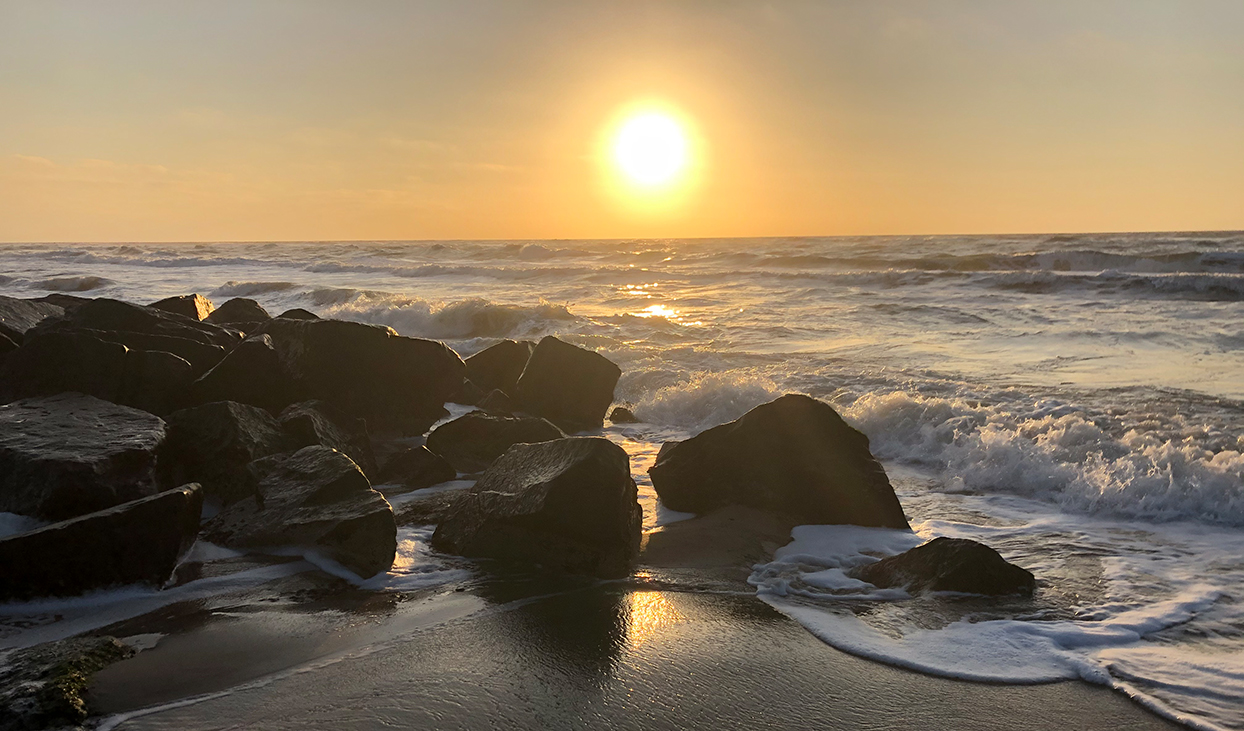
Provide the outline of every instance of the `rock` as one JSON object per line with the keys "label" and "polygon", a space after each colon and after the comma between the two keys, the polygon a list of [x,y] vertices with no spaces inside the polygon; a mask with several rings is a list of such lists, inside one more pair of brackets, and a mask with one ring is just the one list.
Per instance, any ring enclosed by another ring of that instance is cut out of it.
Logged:
{"label": "rock", "polygon": [[618,424],[626,424],[641,423],[631,410],[625,407],[615,407],[609,414],[608,419],[610,422]]}
{"label": "rock", "polygon": [[379,475],[365,420],[344,415],[325,402],[312,400],[291,405],[280,413],[279,420],[281,427],[289,438],[295,449],[318,444],[335,449],[350,457],[370,480]]}
{"label": "rock", "polygon": [[477,403],[478,407],[486,412],[498,414],[512,414],[518,410],[517,405],[509,395],[499,389],[495,389]]}
{"label": "rock", "polygon": [[435,490],[429,490],[421,494],[408,496],[402,500],[399,507],[394,509],[398,526],[415,525],[437,525],[450,513],[459,499],[469,491],[472,485],[466,481],[459,483],[446,485]]}
{"label": "rock", "polygon": [[63,394],[55,396],[27,399],[0,406],[0,512],[12,512],[48,520],[61,520],[100,510],[154,494],[163,486],[157,477],[157,457],[166,439],[166,425],[160,418],[144,412],[80,394]]}
{"label": "rock", "polygon": [[476,405],[484,398],[485,394],[481,389],[469,380],[464,380],[460,391],[451,400],[455,403],[467,405]]}
{"label": "rock", "polygon": [[247,467],[254,460],[291,449],[295,447],[277,420],[265,410],[254,406],[223,400],[177,411],[168,416],[168,437],[162,461],[169,485],[193,482],[201,484],[206,497],[226,505],[256,494],[259,483]]}
{"label": "rock", "polygon": [[355,463],[343,454],[325,446],[309,446],[291,454],[272,455],[252,463],[260,486],[258,495],[238,502],[226,508],[203,527],[204,539],[233,548],[258,549],[281,547],[307,548],[338,563],[364,579],[391,568],[396,552],[396,526],[392,510],[387,501],[375,491]]}
{"label": "rock", "polygon": [[[64,308],[54,304],[5,296],[0,296],[0,333],[4,334],[20,344],[22,334],[46,318],[64,315]],[[19,337],[12,337],[15,333]]]}
{"label": "rock", "polygon": [[133,350],[161,351],[178,356],[190,364],[192,377],[197,378],[219,362],[227,352],[224,347],[202,343],[191,339],[164,335],[108,330],[100,330],[76,327],[63,323],[57,323],[31,331],[32,336],[58,333],[88,335],[105,341],[124,345]]}
{"label": "rock", "polygon": [[485,393],[497,389],[512,393],[530,358],[534,347],[533,343],[529,341],[503,340],[465,359],[466,377]]}
{"label": "rock", "polygon": [[494,415],[479,411],[474,411],[438,427],[427,436],[426,445],[428,449],[444,458],[459,472],[478,472],[484,470],[514,444],[541,442],[562,438],[566,435],[549,421],[536,417],[518,417]]}
{"label": "rock", "polygon": [[148,306],[176,314],[179,314],[197,321],[202,321],[214,311],[215,307],[210,300],[196,293],[188,295],[169,297],[153,303]]}
{"label": "rock", "polygon": [[1031,572],[1007,562],[994,549],[973,540],[940,537],[898,555],[856,568],[849,572],[851,576],[879,587],[905,587],[910,591],[949,591],[987,595],[1032,594],[1036,586],[1035,577]]}
{"label": "rock", "polygon": [[26,343],[9,354],[0,367],[0,401],[4,401],[69,392],[77,392],[158,414],[168,413],[183,404],[193,377],[191,364],[173,354],[159,351],[132,350],[121,344],[105,341],[83,332],[43,332],[33,329]]}
{"label": "rock", "polygon": [[277,318],[265,323],[261,330],[270,336],[281,363],[307,398],[321,399],[350,415],[365,418],[372,432],[391,430],[409,434],[421,434],[446,413],[442,405],[461,389],[464,367],[457,355],[442,343],[398,336],[391,328],[337,320],[294,320]]}
{"label": "rock", "polygon": [[319,320],[319,316],[303,308],[292,308],[278,315],[278,318],[304,320]]}
{"label": "rock", "polygon": [[258,324],[272,319],[271,315],[253,299],[239,297],[228,300],[206,317],[206,321],[218,325],[243,326],[239,328],[246,331]]}
{"label": "rock", "polygon": [[69,596],[116,585],[140,583],[162,586],[194,542],[198,533],[203,497],[199,485],[191,484],[19,534],[0,538],[0,602],[46,596]]}
{"label": "rock", "polygon": [[567,432],[602,428],[605,414],[613,401],[613,392],[621,373],[620,368],[601,355],[548,336],[542,339],[535,348],[512,393],[524,411],[546,418]]}
{"label": "rock", "polygon": [[481,557],[528,564],[539,564],[549,569],[607,577],[626,577],[640,547],[642,512],[624,449],[601,437],[579,437],[513,446],[488,469],[472,489],[460,499],[437,527],[431,542],[437,550],[469,557]]}
{"label": "rock", "polygon": [[0,731],[29,731],[33,729],[58,728],[82,724],[90,714],[86,691],[92,675],[106,666],[136,654],[133,649],[113,637],[78,637],[11,651],[0,666]]}
{"label": "rock", "polygon": [[[238,333],[206,322],[200,322],[156,308],[136,305],[116,300],[101,298],[83,301],[56,320],[58,325],[96,330],[146,334],[187,339],[203,344],[220,346],[226,350],[232,349],[241,339]],[[53,320],[45,320],[40,327],[53,324]]]}
{"label": "rock", "polygon": [[791,515],[801,523],[844,524],[897,528],[909,527],[884,470],[869,451],[867,436],[847,425],[830,405],[807,396],[790,394],[753,409],[736,421],[715,427],[685,441],[664,445],[649,473],[661,502],[669,509],[703,514],[724,505],[739,504]]}
{"label": "rock", "polygon": [[421,446],[416,448],[406,449],[393,454],[385,463],[379,474],[379,482],[387,485],[398,486],[402,489],[384,489],[384,494],[398,494],[428,487],[455,479],[458,472],[445,459]]}
{"label": "rock", "polygon": [[0,333],[0,364],[2,364],[5,356],[14,351],[19,347],[17,343],[4,333]]}
{"label": "rock", "polygon": [[299,395],[291,377],[285,370],[269,335],[254,335],[247,338],[214,367],[195,381],[191,388],[192,402],[234,401],[260,407],[276,413],[297,400]]}

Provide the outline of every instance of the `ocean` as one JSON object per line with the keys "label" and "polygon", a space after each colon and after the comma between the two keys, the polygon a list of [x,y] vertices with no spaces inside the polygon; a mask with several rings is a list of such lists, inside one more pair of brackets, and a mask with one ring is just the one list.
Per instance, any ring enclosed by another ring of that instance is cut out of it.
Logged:
{"label": "ocean", "polygon": [[[88,244],[13,244],[0,247],[0,294],[32,298],[53,292],[145,302],[197,291],[219,304],[230,297],[253,297],[274,314],[298,306],[324,316],[388,325],[402,334],[444,340],[465,357],[502,338],[533,339],[550,333],[605,354],[624,370],[616,394],[644,423],[606,426],[605,433],[630,452],[649,530],[687,516],[662,509],[645,474],[661,444],[728,421],[787,391],[826,399],[867,436],[890,475],[915,532],[801,525],[771,562],[755,566],[749,581],[760,598],[834,648],[925,673],[999,683],[1038,683],[1075,678],[1112,687],[1160,714],[1199,729],[1244,728],[1244,232],[1055,235],[623,240]],[[845,575],[850,567],[938,536],[977,538],[1036,574],[1041,587],[1032,601],[991,601],[878,590]],[[35,625],[19,645],[148,610],[166,598],[123,589],[101,598],[0,607],[3,616],[50,610],[68,617],[58,629]],[[367,583],[379,592],[466,580],[426,548],[427,529],[405,528],[395,571]],[[172,590],[185,597],[219,589],[207,579]],[[0,516],[0,531],[24,527],[15,516]]]}

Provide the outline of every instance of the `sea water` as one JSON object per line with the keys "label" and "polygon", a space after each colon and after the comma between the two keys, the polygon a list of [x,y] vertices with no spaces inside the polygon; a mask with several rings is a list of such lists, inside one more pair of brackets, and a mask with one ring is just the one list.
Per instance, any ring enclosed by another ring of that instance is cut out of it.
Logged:
{"label": "sea water", "polygon": [[[915,532],[801,525],[771,563],[754,567],[751,581],[760,597],[839,649],[923,672],[984,681],[1026,683],[1078,678],[1116,688],[1164,715],[1197,727],[1244,729],[1244,233],[1092,234],[1094,235],[479,242],[464,241],[6,245],[0,248],[0,294],[32,298],[53,292],[145,302],[196,291],[219,303],[234,296],[255,298],[274,314],[298,306],[325,316],[389,325],[403,334],[444,340],[466,357],[500,338],[536,338],[550,333],[603,353],[624,369],[616,394],[645,423],[605,429],[631,455],[648,529],[685,516],[662,509],[645,474],[661,444],[727,421],[787,391],[825,398],[868,437],[894,483]],[[1031,602],[878,590],[848,577],[848,569],[938,536],[968,537],[985,542],[1037,575],[1041,588]],[[406,528],[393,574],[369,582],[378,591],[458,579],[426,548],[426,531]]]}

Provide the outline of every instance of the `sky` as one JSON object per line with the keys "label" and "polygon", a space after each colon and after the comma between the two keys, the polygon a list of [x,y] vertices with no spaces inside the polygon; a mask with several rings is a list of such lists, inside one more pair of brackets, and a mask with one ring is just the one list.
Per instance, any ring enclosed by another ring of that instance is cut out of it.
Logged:
{"label": "sky", "polygon": [[[621,238],[1244,229],[1244,2],[1229,0],[1034,1],[610,2],[274,2],[77,2],[0,0],[0,241],[157,241]],[[642,193],[621,184],[608,150],[611,132],[636,109],[662,109],[678,121],[689,143],[688,166],[676,185]]]}

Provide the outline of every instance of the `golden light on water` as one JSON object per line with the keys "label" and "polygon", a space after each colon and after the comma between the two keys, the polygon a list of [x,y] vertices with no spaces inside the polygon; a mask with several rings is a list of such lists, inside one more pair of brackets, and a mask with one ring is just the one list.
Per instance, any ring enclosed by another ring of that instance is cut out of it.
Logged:
{"label": "golden light on water", "polygon": [[659,591],[636,591],[629,595],[626,611],[627,617],[627,638],[631,645],[639,645],[650,639],[663,629],[686,619],[684,615]]}
{"label": "golden light on water", "polygon": [[613,159],[623,174],[635,184],[651,187],[668,185],[676,181],[688,164],[688,139],[682,127],[671,115],[660,112],[645,112],[631,117],[622,123],[613,144]]}

